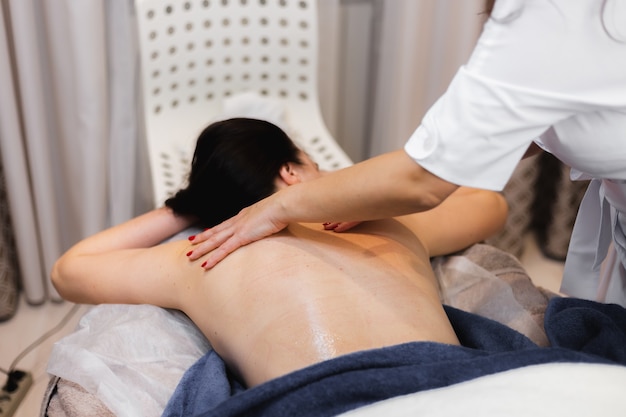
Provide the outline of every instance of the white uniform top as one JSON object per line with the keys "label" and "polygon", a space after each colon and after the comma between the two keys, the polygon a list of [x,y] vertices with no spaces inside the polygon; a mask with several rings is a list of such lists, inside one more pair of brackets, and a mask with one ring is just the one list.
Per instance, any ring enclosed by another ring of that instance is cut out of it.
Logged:
{"label": "white uniform top", "polygon": [[[574,178],[595,178],[599,184],[593,191],[595,204],[586,204],[594,213],[580,213],[575,229],[586,229],[587,234],[571,240],[585,242],[586,249],[578,249],[574,252],[593,250],[593,264],[584,272],[578,269],[579,260],[567,259],[563,291],[584,298],[598,299],[599,278],[595,277],[606,254],[614,249],[621,260],[615,268],[626,266],[625,237],[626,221],[626,0],[497,0],[492,14],[467,65],[461,67],[444,95],[434,104],[405,146],[406,152],[425,169],[446,180],[456,184],[495,190],[503,189],[520,159],[533,140],[573,169]],[[624,272],[621,293],[616,301],[626,305],[626,274]],[[577,225],[588,217],[593,218],[593,227]],[[567,267],[571,260],[577,267]]]}

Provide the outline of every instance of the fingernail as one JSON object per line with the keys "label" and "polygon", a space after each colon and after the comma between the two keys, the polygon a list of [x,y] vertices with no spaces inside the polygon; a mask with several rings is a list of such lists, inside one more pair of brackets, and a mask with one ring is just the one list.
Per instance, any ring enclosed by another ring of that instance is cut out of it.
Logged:
{"label": "fingernail", "polygon": [[188,238],[189,241],[193,241],[194,240],[196,236],[194,235],[190,236]]}
{"label": "fingernail", "polygon": [[205,228],[204,231],[206,231],[210,229],[211,228]]}
{"label": "fingernail", "polygon": [[207,261],[206,261],[200,266],[203,268],[207,265]]}
{"label": "fingernail", "polygon": [[190,252],[186,253],[187,258],[188,257],[192,255],[193,251],[188,251]]}

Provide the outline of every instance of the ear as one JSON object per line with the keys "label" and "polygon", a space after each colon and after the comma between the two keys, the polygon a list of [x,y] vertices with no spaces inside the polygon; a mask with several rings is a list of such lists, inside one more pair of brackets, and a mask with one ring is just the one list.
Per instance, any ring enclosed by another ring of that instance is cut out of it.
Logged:
{"label": "ear", "polygon": [[295,184],[301,182],[297,166],[298,165],[291,162],[287,162],[280,168],[279,175],[281,181],[287,186]]}

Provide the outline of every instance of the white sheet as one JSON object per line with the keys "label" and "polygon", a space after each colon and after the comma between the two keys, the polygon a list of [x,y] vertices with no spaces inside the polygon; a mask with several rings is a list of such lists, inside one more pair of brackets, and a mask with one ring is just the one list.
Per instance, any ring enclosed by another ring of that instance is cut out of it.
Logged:
{"label": "white sheet", "polygon": [[476,416],[487,417],[538,417],[542,416],[553,417],[626,416],[626,401],[624,401],[624,392],[626,388],[626,367],[594,364],[572,363],[554,363],[526,367],[491,375],[447,387],[394,398],[342,414],[341,417],[398,417],[417,416],[440,417]]}
{"label": "white sheet", "polygon": [[210,348],[208,341],[189,319],[182,313],[147,305],[134,306],[124,305],[101,305],[93,308],[85,314],[79,323],[75,332],[62,339],[53,346],[47,372],[76,383],[95,395],[118,417],[160,416],[184,372]]}

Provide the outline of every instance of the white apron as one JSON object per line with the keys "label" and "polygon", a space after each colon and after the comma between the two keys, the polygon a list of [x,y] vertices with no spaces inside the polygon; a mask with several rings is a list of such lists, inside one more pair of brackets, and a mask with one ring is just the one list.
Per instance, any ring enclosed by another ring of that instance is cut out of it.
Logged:
{"label": "white apron", "polygon": [[561,290],[565,294],[576,297],[592,299],[602,302],[615,303],[626,307],[626,181],[597,180],[592,180],[581,204],[570,242]]}

